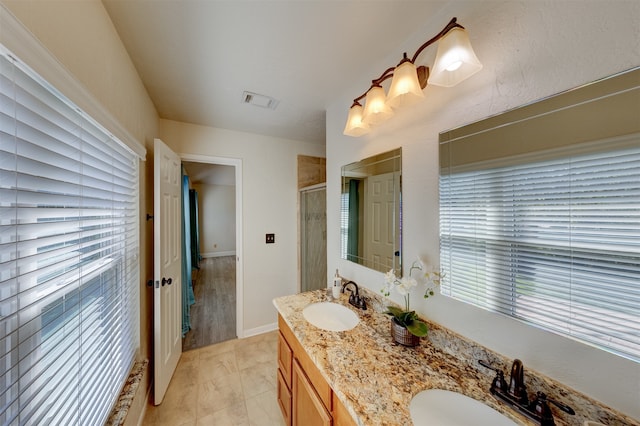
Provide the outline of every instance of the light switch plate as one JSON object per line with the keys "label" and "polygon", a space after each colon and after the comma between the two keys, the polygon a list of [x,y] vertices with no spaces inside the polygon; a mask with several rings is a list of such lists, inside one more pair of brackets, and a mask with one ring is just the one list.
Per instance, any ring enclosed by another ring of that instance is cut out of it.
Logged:
{"label": "light switch plate", "polygon": [[266,244],[271,244],[275,243],[275,234],[271,233],[267,233],[269,234],[266,234]]}

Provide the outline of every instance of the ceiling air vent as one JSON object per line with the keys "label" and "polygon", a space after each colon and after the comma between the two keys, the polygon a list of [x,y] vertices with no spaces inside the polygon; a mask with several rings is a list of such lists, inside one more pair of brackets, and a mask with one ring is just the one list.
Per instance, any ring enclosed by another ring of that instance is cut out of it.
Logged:
{"label": "ceiling air vent", "polygon": [[242,102],[248,104],[264,108],[275,110],[279,102],[279,101],[271,97],[251,92],[245,91],[243,93]]}

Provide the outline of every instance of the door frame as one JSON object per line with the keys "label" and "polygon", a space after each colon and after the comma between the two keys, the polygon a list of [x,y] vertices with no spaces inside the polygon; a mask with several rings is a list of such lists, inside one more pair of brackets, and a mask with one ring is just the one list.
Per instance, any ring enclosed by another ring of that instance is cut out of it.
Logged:
{"label": "door frame", "polygon": [[236,238],[236,334],[237,338],[244,338],[243,310],[243,244],[243,232],[242,212],[243,200],[242,196],[243,192],[242,187],[242,159],[193,154],[178,153],[180,160],[184,161],[216,165],[233,166],[235,171],[235,212],[236,228],[235,232]]}

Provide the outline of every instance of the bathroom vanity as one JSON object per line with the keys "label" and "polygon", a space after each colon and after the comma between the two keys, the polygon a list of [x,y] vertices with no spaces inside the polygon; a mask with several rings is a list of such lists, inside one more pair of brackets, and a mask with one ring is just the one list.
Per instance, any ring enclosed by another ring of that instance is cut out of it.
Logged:
{"label": "bathroom vanity", "polygon": [[331,388],[317,367],[293,333],[291,329],[280,315],[278,320],[279,327],[278,346],[278,381],[277,385],[278,403],[282,412],[286,425],[314,426],[319,425],[350,426],[355,424],[351,416]]}
{"label": "bathroom vanity", "polygon": [[[327,331],[310,324],[303,316],[303,309],[310,304],[327,301],[326,290],[320,290],[276,298],[273,302],[278,311],[279,330],[278,373],[278,400],[287,425],[412,425],[410,406],[412,398],[425,389],[439,389],[456,392],[481,402],[519,425],[536,425],[531,419],[512,409],[491,395],[489,391],[495,372],[478,364],[480,359],[508,373],[511,361],[436,324],[429,323],[429,335],[415,348],[409,348],[393,343],[389,333],[389,317],[384,314],[386,302],[376,294],[361,288],[368,301],[368,310],[360,310],[348,304],[348,294],[342,294],[335,302],[355,311],[361,321],[352,329],[345,331]],[[573,407],[576,413],[573,417],[553,408],[556,425],[583,425],[585,420],[597,420],[606,424],[638,425],[635,421],[579,393],[537,373],[527,371],[525,359],[525,381],[531,394],[540,391]]]}

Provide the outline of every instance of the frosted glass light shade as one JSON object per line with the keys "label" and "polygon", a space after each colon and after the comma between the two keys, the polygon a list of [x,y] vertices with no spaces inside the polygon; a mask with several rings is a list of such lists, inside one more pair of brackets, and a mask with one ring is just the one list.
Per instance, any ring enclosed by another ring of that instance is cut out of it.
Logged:
{"label": "frosted glass light shade", "polygon": [[475,54],[472,48],[467,34],[464,29],[456,27],[450,30],[438,43],[438,48],[434,65],[427,83],[447,87],[451,87],[456,85],[481,70],[482,66]]}
{"label": "frosted glass light shade", "polygon": [[369,131],[369,126],[362,121],[363,111],[363,107],[358,104],[350,108],[345,128],[343,134],[348,136],[357,137],[361,136]]}
{"label": "frosted glass light shade", "polygon": [[385,120],[393,115],[393,112],[391,108],[386,102],[386,96],[384,90],[381,86],[372,86],[367,93],[366,97],[366,101],[363,114],[363,121],[367,124],[371,125],[379,123]]}
{"label": "frosted glass light shade", "polygon": [[387,98],[387,104],[395,108],[413,104],[425,97],[420,86],[415,65],[409,61],[405,61],[395,68],[392,81]]}

